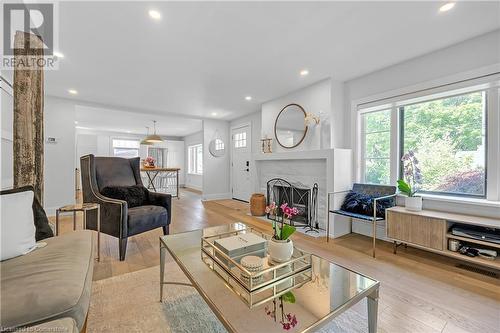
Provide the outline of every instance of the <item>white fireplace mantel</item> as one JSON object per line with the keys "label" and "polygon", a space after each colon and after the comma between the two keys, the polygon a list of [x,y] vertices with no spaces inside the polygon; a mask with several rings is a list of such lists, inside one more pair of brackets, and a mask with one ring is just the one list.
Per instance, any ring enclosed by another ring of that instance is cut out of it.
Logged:
{"label": "white fireplace mantel", "polygon": [[283,152],[269,153],[266,154],[262,153],[257,153],[253,154],[253,159],[256,161],[263,161],[270,160],[268,161],[277,160],[294,160],[317,159],[329,159],[334,157],[334,152],[342,150],[351,152],[350,150],[344,149],[324,149],[322,150],[296,151]]}
{"label": "white fireplace mantel", "polygon": [[352,184],[352,151],[349,149],[334,149],[277,152],[268,154],[258,153],[252,155],[253,164],[255,172],[253,173],[255,188],[257,192],[265,193],[267,181],[276,177],[283,178],[292,183],[296,182],[312,188],[314,183],[319,184],[318,201],[318,220],[320,227],[325,228],[326,224],[327,192],[348,190]]}
{"label": "white fireplace mantel", "polygon": [[352,153],[351,149],[341,149],[335,148],[333,149],[329,149],[302,151],[296,151],[269,153],[257,153],[252,156],[256,166],[257,172],[257,177],[259,177],[259,164],[265,162],[289,160],[303,161],[308,160],[325,160],[326,164],[326,190],[329,192],[343,190],[350,187],[352,183],[352,166],[351,162],[352,158]]}

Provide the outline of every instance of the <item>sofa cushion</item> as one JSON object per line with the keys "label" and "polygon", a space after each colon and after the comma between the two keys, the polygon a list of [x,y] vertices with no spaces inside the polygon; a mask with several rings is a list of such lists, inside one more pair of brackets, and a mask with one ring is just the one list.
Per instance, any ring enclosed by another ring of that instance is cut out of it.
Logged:
{"label": "sofa cushion", "polygon": [[[372,195],[358,192],[354,191],[350,191],[345,197],[344,201],[341,207],[342,211],[358,214],[358,215],[373,216],[373,199],[379,197],[384,196],[379,194]],[[376,215],[381,218],[385,218],[385,209],[393,206],[393,198],[389,198],[387,199],[382,199],[377,201]]]}
{"label": "sofa cushion", "polygon": [[106,187],[101,190],[101,194],[105,196],[110,198],[122,200],[127,202],[128,208],[138,207],[142,205],[148,201],[148,191],[144,186],[140,185],[135,185],[131,186],[110,186]]}
{"label": "sofa cushion", "polygon": [[[35,232],[35,240],[37,241],[54,236],[53,231],[49,224],[47,216],[38,198],[35,193],[34,197],[32,207],[34,223],[36,231]],[[15,193],[29,191],[34,191],[33,186],[25,186],[14,189],[0,191],[0,195],[10,194]]]}
{"label": "sofa cushion", "polygon": [[0,229],[0,260],[5,260],[26,254],[35,249],[35,230],[32,207],[34,198],[34,192],[29,188],[0,192],[0,218],[1,222]]}
{"label": "sofa cushion", "polygon": [[148,205],[137,207],[128,209],[128,234],[129,236],[137,234],[157,228],[162,226],[166,226],[168,221],[168,212],[164,207],[158,206]]}
{"label": "sofa cushion", "polygon": [[1,275],[0,292],[1,296],[0,305],[0,326],[4,328],[29,326],[64,317],[72,317],[76,322],[78,330],[82,329],[89,306],[94,260],[92,231],[78,231],[46,239],[47,245],[32,252],[27,255],[0,262]]}

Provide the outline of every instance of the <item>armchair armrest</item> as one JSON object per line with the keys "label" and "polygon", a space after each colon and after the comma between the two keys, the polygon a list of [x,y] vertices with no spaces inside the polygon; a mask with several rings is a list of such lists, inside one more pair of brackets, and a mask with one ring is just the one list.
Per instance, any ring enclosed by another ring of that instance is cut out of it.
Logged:
{"label": "armchair armrest", "polygon": [[376,207],[377,203],[377,201],[394,197],[398,196],[396,192],[395,194],[389,195],[384,196],[375,198],[373,200],[373,209],[374,219],[376,219],[377,211]]}
{"label": "armchair armrest", "polygon": [[341,193],[343,193],[351,191],[350,189],[348,190],[337,191],[331,192],[327,192],[327,195],[333,195]]}
{"label": "armchair armrest", "polygon": [[395,194],[383,196],[381,197],[374,198],[374,202],[375,201],[381,200],[393,197],[396,197],[397,195],[397,193],[395,193]]}
{"label": "armchair armrest", "polygon": [[344,193],[352,191],[350,189],[348,190],[337,191],[331,192],[327,192],[327,213],[328,215],[331,209],[330,206],[330,198],[336,194]]}
{"label": "armchair armrest", "polygon": [[[91,199],[87,198],[86,202],[98,203],[100,206],[100,211],[101,231],[116,237],[126,237],[128,230],[127,224],[128,206],[126,201],[110,198],[102,195],[101,193],[92,191]],[[97,221],[93,218],[89,218],[86,224],[96,231],[97,229]]]}
{"label": "armchair armrest", "polygon": [[149,202],[150,204],[163,207],[167,210],[168,214],[167,224],[170,224],[171,220],[172,211],[171,208],[171,200],[172,196],[169,194],[154,192],[148,191]]}

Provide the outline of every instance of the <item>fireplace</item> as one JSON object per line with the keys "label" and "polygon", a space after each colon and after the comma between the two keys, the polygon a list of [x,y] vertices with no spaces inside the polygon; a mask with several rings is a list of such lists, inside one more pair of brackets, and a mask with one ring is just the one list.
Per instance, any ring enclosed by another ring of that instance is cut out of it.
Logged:
{"label": "fireplace", "polygon": [[[318,187],[316,183],[313,188],[308,188],[307,186],[300,184],[294,184],[282,178],[275,178],[267,181],[267,204],[275,202],[278,207],[284,203],[288,203],[289,206],[293,208],[297,208],[299,212],[297,216],[295,216],[291,222],[295,225],[314,226],[317,228],[317,224],[315,220],[317,215],[315,210],[317,206],[317,191]],[[267,217],[273,220],[279,220],[280,217],[268,214]]]}

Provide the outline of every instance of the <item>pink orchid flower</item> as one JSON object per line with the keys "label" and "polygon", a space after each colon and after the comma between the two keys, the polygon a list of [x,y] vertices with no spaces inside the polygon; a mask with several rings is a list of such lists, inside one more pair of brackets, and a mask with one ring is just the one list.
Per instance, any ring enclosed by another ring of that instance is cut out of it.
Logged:
{"label": "pink orchid flower", "polygon": [[265,211],[268,215],[269,214],[275,211],[276,207],[276,203],[274,202],[273,201],[270,205],[266,206]]}

